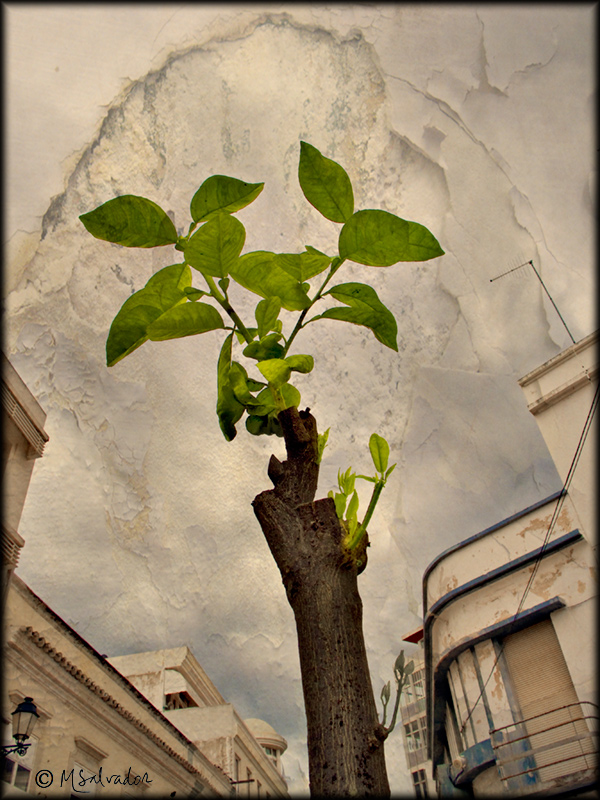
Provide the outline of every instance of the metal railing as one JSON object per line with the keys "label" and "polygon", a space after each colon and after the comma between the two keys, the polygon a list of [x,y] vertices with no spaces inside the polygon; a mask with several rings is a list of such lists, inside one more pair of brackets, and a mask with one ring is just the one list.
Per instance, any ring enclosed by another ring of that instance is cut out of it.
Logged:
{"label": "metal railing", "polygon": [[[543,791],[553,788],[586,783],[597,779],[598,771],[598,705],[585,701],[564,705],[490,731],[490,737],[501,779],[508,791],[520,794]],[[582,706],[592,707],[590,713],[584,713]]]}

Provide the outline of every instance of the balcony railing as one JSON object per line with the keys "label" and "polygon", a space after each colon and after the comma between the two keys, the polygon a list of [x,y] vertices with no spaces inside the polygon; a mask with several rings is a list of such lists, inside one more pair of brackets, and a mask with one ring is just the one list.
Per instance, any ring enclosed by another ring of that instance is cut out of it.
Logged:
{"label": "balcony railing", "polygon": [[[568,788],[595,782],[598,776],[598,705],[588,702],[569,704],[490,731],[490,737],[501,779],[509,793],[521,794]],[[584,713],[583,706],[590,713]]]}

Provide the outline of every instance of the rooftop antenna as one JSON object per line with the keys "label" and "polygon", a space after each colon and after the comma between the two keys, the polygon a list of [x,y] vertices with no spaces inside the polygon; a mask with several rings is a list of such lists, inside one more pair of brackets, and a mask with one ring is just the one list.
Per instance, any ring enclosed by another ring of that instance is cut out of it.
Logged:
{"label": "rooftop antenna", "polygon": [[491,279],[490,282],[491,282],[510,274],[526,266],[530,265],[551,302],[574,345],[576,342],[570,331],[557,306],[544,283],[539,273],[534,265],[533,260],[529,260]]}

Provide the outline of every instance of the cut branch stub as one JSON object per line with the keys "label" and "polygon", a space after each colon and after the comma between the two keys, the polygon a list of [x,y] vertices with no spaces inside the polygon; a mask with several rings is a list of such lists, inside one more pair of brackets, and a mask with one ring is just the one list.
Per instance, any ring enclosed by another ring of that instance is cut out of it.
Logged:
{"label": "cut branch stub", "polygon": [[253,508],[278,567],[296,620],[304,697],[307,717],[310,787],[312,796],[339,796],[382,797],[389,796],[381,734],[370,678],[362,628],[362,605],[357,586],[357,562],[345,554],[342,545],[345,532],[337,515],[333,498],[314,499],[319,473],[317,423],[308,412],[290,408],[278,414],[287,449],[287,461],[281,462],[272,455],[268,472],[275,488],[260,493],[254,500]]}

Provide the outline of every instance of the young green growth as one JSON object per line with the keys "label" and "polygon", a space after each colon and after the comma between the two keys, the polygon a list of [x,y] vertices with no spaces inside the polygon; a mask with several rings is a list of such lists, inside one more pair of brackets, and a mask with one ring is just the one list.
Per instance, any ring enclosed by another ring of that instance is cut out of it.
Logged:
{"label": "young green growth", "polygon": [[395,726],[402,692],[408,680],[408,676],[414,671],[414,662],[412,661],[405,665],[404,651],[402,650],[396,660],[394,666],[394,676],[396,684],[396,696],[394,708],[389,727],[385,727],[387,715],[387,708],[391,693],[391,685],[389,681],[382,689],[380,697],[382,702],[383,712],[383,716],[381,724],[384,730],[384,736],[387,737],[393,730]]}
{"label": "young green growth", "polygon": [[[322,320],[335,320],[365,327],[384,345],[397,352],[397,325],[393,315],[369,284],[354,282],[328,286],[346,260],[370,267],[385,267],[399,262],[427,260],[444,254],[436,239],[425,227],[380,210],[354,211],[354,195],[350,179],[343,167],[321,154],[314,146],[301,141],[298,178],[304,197],[323,217],[341,225],[337,254],[329,255],[307,244],[303,252],[243,251],[247,232],[235,215],[261,194],[264,183],[251,183],[219,174],[207,178],[191,198],[188,234],[180,237],[170,216],[151,199],[130,195],[117,196],[79,218],[92,236],[119,246],[148,248],[172,245],[184,261],[161,269],[125,301],[112,323],[106,345],[107,366],[112,367],[149,340],[161,341],[221,330],[227,331],[217,363],[217,415],[223,435],[230,442],[236,435],[236,423],[246,414],[246,429],[253,434],[283,435],[277,414],[301,402],[300,392],[288,382],[292,373],[306,374],[314,368],[313,355],[289,353],[297,336],[307,325]],[[231,304],[228,291],[232,281],[254,297],[253,324],[248,324]],[[347,518],[351,549],[356,546],[366,526],[355,521],[358,499],[352,497]],[[250,360],[246,368],[234,359],[233,345],[244,347],[239,357]],[[202,287],[192,286],[192,274],[203,280]],[[323,304],[333,300],[342,305],[324,308]],[[319,303],[320,313],[307,316]],[[248,370],[256,370],[256,377],[249,376]],[[297,318],[288,328],[291,314]]]}
{"label": "young green growth", "polygon": [[[396,464],[388,468],[389,454],[389,446],[386,440],[374,432],[370,437],[369,446],[371,455],[376,471],[375,476],[358,475],[353,472],[351,467],[347,469],[345,473],[338,471],[338,484],[339,492],[329,491],[328,496],[334,500],[337,515],[342,524],[346,533],[341,547],[351,560],[358,553],[357,566],[364,566],[360,555],[365,546],[363,540],[367,535],[367,530],[383,489]],[[358,522],[359,497],[355,487],[356,478],[375,483],[365,517],[361,523]]]}

